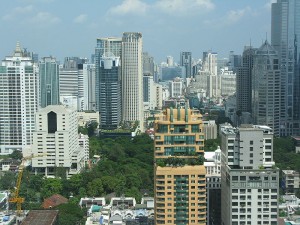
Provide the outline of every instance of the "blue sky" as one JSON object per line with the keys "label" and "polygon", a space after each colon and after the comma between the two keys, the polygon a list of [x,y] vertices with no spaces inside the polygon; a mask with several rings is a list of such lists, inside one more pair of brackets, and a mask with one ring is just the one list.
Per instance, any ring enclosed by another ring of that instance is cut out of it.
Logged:
{"label": "blue sky", "polygon": [[227,57],[231,49],[238,53],[242,53],[243,47],[251,42],[253,46],[259,47],[266,36],[270,37],[270,20],[271,14],[270,5],[273,0],[83,0],[11,0],[2,5],[0,15],[1,38],[0,51],[0,58],[3,59],[7,55],[11,55],[18,40],[22,46],[36,53],[41,57],[52,55],[61,61],[65,56],[72,56],[89,57],[94,51],[97,37],[106,37],[110,36],[121,37],[123,32],[132,31],[142,32],[144,50],[154,57],[156,62],[164,61],[167,55],[172,55],[177,62],[181,51],[192,51],[193,58],[201,58],[203,51],[212,50],[218,53],[220,57]]}

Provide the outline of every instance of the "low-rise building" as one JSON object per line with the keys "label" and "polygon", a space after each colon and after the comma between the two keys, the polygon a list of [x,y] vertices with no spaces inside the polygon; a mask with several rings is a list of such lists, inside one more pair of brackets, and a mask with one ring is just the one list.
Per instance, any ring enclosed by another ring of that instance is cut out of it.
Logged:
{"label": "low-rise building", "polygon": [[78,120],[78,126],[80,126],[85,127],[86,125],[87,124],[91,122],[97,122],[99,125],[100,119],[99,112],[95,112],[91,111],[92,112],[86,111],[84,112],[77,112]]}
{"label": "low-rise building", "polygon": [[285,194],[289,195],[293,195],[294,194],[299,190],[300,184],[300,176],[299,172],[298,172],[294,170],[282,170],[282,177],[283,183],[282,188],[284,188],[285,192]]}

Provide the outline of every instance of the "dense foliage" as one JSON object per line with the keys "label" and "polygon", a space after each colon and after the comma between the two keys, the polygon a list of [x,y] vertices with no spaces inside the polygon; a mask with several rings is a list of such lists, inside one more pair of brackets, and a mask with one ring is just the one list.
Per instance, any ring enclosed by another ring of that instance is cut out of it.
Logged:
{"label": "dense foliage", "polygon": [[[81,216],[81,210],[71,204],[77,205],[81,197],[90,196],[104,196],[113,193],[117,196],[125,195],[134,197],[139,201],[143,194],[153,195],[153,140],[147,135],[141,135],[134,138],[100,139],[96,137],[91,137],[90,141],[91,155],[95,154],[100,155],[100,161],[91,168],[87,168],[80,174],[75,175],[68,179],[64,176],[65,172],[59,170],[63,168],[56,168],[56,178],[44,178],[40,175],[33,175],[33,172],[28,168],[24,172],[21,186],[20,195],[25,198],[25,202],[22,208],[31,209],[39,209],[44,199],[54,194],[60,194],[69,199],[69,204],[59,207],[60,213],[60,220],[59,224],[77,224],[72,219],[68,220],[68,209],[73,208],[72,214],[75,214],[69,218],[76,218]],[[14,189],[17,174],[8,171],[0,180],[0,189]]]}
{"label": "dense foliage", "polygon": [[221,141],[219,136],[217,139],[211,139],[205,140],[204,145],[204,151],[207,152],[211,152],[217,150],[218,146],[221,146]]}
{"label": "dense foliage", "polygon": [[273,155],[274,160],[276,164],[276,166],[282,170],[288,169],[300,171],[300,154],[295,152],[295,147],[292,138],[288,137],[286,138],[274,138]]}

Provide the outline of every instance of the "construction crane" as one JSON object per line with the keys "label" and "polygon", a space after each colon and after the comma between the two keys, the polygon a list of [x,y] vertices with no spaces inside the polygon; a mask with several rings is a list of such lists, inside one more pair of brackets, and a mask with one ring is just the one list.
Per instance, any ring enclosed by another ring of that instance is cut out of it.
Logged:
{"label": "construction crane", "polygon": [[22,158],[22,161],[19,167],[18,175],[15,189],[12,195],[14,196],[8,200],[10,201],[8,202],[15,203],[16,203],[17,207],[17,215],[20,216],[22,211],[21,207],[22,203],[26,200],[24,198],[19,196],[19,193],[22,179],[23,173],[25,166],[25,162],[30,159],[40,157],[47,156],[47,154],[43,154],[35,155],[32,154],[32,155],[25,157]]}

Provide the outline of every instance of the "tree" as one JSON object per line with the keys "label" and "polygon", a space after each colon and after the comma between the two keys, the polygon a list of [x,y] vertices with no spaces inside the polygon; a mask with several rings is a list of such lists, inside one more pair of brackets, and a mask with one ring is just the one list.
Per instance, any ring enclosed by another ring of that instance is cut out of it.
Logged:
{"label": "tree", "polygon": [[95,130],[97,129],[98,125],[98,123],[94,121],[91,122],[86,125],[87,131],[88,136],[91,137],[95,135]]}
{"label": "tree", "polygon": [[14,173],[10,171],[5,172],[4,174],[0,179],[0,186],[2,190],[10,190],[14,188],[15,187],[16,177]]}
{"label": "tree", "polygon": [[45,178],[43,181],[42,187],[41,190],[42,196],[44,199],[49,197],[53,195],[54,194],[60,194],[63,188],[61,179],[57,178]]}
{"label": "tree", "polygon": [[61,225],[75,225],[84,224],[85,222],[84,214],[85,216],[84,210],[81,209],[78,204],[74,203],[71,200],[71,202],[59,205],[60,206],[58,206],[54,208],[59,210],[58,219],[58,224]]}
{"label": "tree", "polygon": [[215,151],[218,147],[219,146],[221,145],[221,141],[220,138],[216,138],[218,139],[209,139],[204,141],[204,151]]}
{"label": "tree", "polygon": [[23,158],[23,155],[21,151],[15,150],[8,156],[13,159],[20,160]]}
{"label": "tree", "polygon": [[103,187],[102,182],[100,178],[96,178],[98,179],[95,179],[87,184],[87,192],[88,196],[101,196],[103,193]]}

